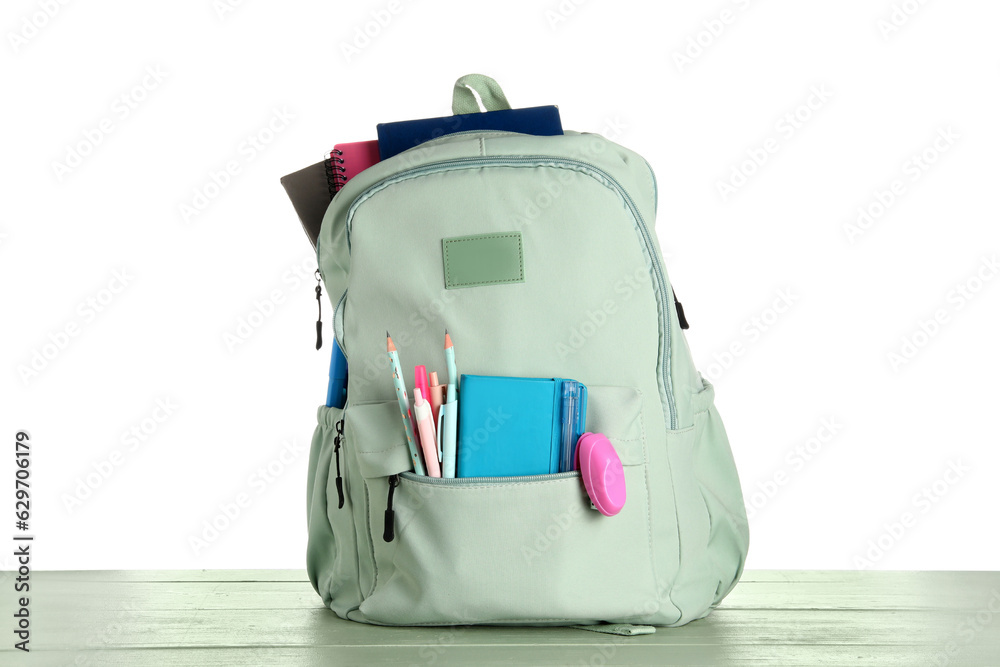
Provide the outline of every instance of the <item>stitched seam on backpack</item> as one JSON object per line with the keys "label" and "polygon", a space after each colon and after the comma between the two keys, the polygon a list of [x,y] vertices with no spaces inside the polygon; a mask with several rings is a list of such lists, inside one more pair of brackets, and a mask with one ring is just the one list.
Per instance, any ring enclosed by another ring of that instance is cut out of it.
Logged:
{"label": "stitched seam on backpack", "polygon": [[[652,525],[651,510],[652,500],[650,494],[650,484],[649,480],[650,468],[648,458],[648,453],[645,441],[646,440],[644,422],[641,409],[639,415],[639,420],[643,443],[643,457],[644,471],[643,478],[646,494],[647,541],[649,551],[650,563],[650,573],[652,576],[654,586],[658,589],[659,585],[659,581],[656,571],[656,564],[653,545],[651,523]],[[636,389],[640,399],[640,406],[642,405],[642,390]],[[657,598],[659,593],[657,589]]]}
{"label": "stitched seam on backpack", "polygon": [[376,590],[378,579],[378,562],[375,555],[374,544],[375,537],[372,533],[371,529],[370,510],[371,505],[370,500],[369,488],[367,480],[364,480],[365,500],[365,510],[366,532],[369,537],[369,550],[373,565],[373,580],[372,585],[368,593],[363,597],[367,600]]}
{"label": "stitched seam on backpack", "polygon": [[395,450],[406,446],[402,443],[397,443],[397,444],[387,448],[379,450],[361,450],[356,448],[356,452],[359,454],[381,454]]}
{"label": "stitched seam on backpack", "polygon": [[[677,495],[674,482],[673,465],[670,459],[670,452],[669,441],[665,445],[665,461],[670,483],[670,497],[672,501],[675,518],[675,530],[677,538],[677,572],[680,572],[682,567],[681,557],[682,553],[681,540],[680,512],[677,501]],[[667,589],[667,597],[670,603],[677,611],[679,615],[676,621],[680,621],[684,616],[684,611],[674,601],[672,593],[674,587],[673,582],[669,582]],[[693,425],[681,431],[693,430]],[[671,433],[668,428],[667,434]]]}
{"label": "stitched seam on backpack", "polygon": [[[502,234],[487,235],[470,238],[445,239],[444,254],[445,263],[448,268],[446,276],[447,284],[454,287],[482,286],[505,283],[522,282],[524,279],[523,256],[523,248],[521,234],[506,233]],[[457,243],[468,241],[476,241],[488,239],[500,239],[504,238],[518,238],[519,276],[515,278],[461,283],[453,282],[451,275],[451,266],[449,262],[450,246]]]}

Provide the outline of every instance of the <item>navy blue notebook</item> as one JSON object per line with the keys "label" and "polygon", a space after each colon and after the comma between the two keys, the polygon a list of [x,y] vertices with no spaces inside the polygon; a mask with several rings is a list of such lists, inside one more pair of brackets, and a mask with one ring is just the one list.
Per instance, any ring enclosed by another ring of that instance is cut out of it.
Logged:
{"label": "navy blue notebook", "polygon": [[457,132],[481,130],[497,130],[544,136],[559,135],[563,134],[559,112],[556,106],[535,107],[503,110],[378,124],[377,129],[380,159],[385,160],[426,141]]}

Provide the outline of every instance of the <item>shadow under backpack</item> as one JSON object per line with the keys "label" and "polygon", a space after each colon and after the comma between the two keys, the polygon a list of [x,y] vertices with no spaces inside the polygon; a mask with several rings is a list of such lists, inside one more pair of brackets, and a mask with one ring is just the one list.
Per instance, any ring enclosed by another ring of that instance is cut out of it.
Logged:
{"label": "shadow under backpack", "polygon": [[[744,501],[728,439],[713,400],[714,388],[696,371],[682,330],[687,325],[667,278],[653,225],[658,196],[654,175],[643,157],[596,134],[568,132],[553,137],[501,132],[447,134],[378,163],[348,181],[330,204],[322,223],[317,250],[321,275],[335,308],[333,331],[350,364],[346,407],[320,407],[311,447],[307,485],[308,577],[325,604],[343,619],[381,625],[584,625],[630,635],[637,625],[679,626],[708,615],[734,587],[742,572],[749,541]],[[628,500],[619,514],[609,517],[594,510],[577,472],[522,477],[430,479],[413,474],[385,346],[387,329],[397,343],[404,370],[418,363],[444,371],[443,337],[446,327],[454,341],[460,374],[574,378],[589,387],[586,430],[606,434],[622,461]],[[522,281],[448,287],[442,240],[473,235],[519,233]],[[510,108],[494,80],[471,74],[456,83],[453,109],[456,115],[480,110],[469,88],[475,89],[487,110]]]}

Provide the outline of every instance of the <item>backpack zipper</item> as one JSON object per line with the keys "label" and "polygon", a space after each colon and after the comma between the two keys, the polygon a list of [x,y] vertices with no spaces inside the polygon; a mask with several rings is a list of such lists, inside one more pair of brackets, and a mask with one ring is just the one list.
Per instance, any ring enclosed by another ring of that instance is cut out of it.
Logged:
{"label": "backpack zipper", "polygon": [[336,476],[335,483],[338,495],[338,509],[342,508],[345,501],[340,464],[340,449],[343,441],[344,419],[342,418],[335,423],[336,433],[334,440],[334,451],[336,462]]}
{"label": "backpack zipper", "polygon": [[394,511],[392,507],[395,487],[399,485],[400,475],[395,474],[388,477],[388,492],[386,508],[384,515],[384,523],[383,540],[386,542],[392,542],[394,539]]}
{"label": "backpack zipper", "polygon": [[317,282],[315,289],[318,311],[318,315],[316,323],[316,351],[322,348],[322,309],[321,305],[322,289],[321,271],[317,268],[314,274]]}
{"label": "backpack zipper", "polygon": [[[664,323],[664,348],[662,356],[661,377],[665,395],[669,428],[674,431],[677,427],[677,410],[670,373],[671,363],[670,356],[672,348],[671,318],[666,278],[663,273],[662,264],[644,220],[633,199],[615,178],[602,169],[590,163],[568,158],[557,158],[542,156],[495,156],[484,158],[480,157],[462,158],[437,162],[408,169],[381,180],[370,186],[354,199],[347,212],[346,233],[348,253],[351,249],[351,229],[353,217],[358,207],[376,192],[396,182],[435,172],[490,166],[538,166],[567,165],[584,173],[588,173],[598,181],[605,181],[622,197],[635,220],[651,263]],[[341,342],[343,334],[335,313],[334,330],[336,340]],[[346,296],[346,289],[337,307],[338,312]]]}
{"label": "backpack zipper", "polygon": [[579,471],[574,471],[534,475],[483,477],[439,478],[417,475],[410,471],[405,471],[397,475],[411,483],[425,484],[436,486],[476,486],[497,484],[528,483],[567,479],[580,476]]}
{"label": "backpack zipper", "polygon": [[683,330],[689,329],[689,325],[681,302],[677,299],[675,291],[671,285],[671,292],[672,290],[678,321],[679,327]]}

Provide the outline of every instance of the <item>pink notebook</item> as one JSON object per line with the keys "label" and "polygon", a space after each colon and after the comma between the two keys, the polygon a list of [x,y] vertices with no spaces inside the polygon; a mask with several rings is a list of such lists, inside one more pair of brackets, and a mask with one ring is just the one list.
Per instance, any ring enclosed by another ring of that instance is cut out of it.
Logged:
{"label": "pink notebook", "polygon": [[331,195],[335,195],[343,186],[349,180],[365,169],[380,162],[378,140],[367,141],[337,144],[328,156],[326,162],[327,174]]}

